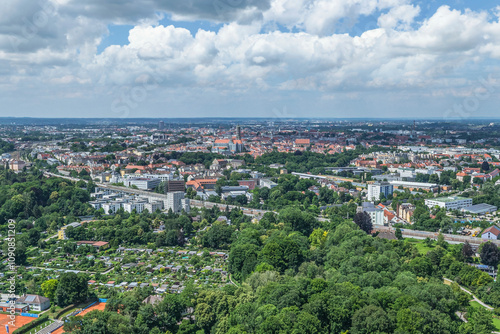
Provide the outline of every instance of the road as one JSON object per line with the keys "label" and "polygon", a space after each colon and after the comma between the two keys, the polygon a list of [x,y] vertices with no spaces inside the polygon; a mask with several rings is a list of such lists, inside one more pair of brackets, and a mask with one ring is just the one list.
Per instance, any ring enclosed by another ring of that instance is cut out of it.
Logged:
{"label": "road", "polygon": [[[490,241],[495,244],[500,246],[500,240],[491,240],[483,239],[475,237],[468,236],[464,236],[449,234],[443,234],[445,240],[449,243],[455,244],[464,243],[467,241],[471,244],[478,245],[482,243]],[[429,238],[435,240],[437,240],[439,233],[437,232],[420,231],[407,229],[401,229],[402,234],[404,238],[409,238],[424,239]],[[374,231],[387,232],[395,232],[395,229],[390,227],[374,227]]]}

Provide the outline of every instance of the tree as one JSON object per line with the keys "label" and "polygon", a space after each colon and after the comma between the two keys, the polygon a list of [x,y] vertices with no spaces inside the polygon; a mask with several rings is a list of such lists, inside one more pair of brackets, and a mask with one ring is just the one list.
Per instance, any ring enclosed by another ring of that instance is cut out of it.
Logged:
{"label": "tree", "polygon": [[486,242],[488,243],[483,244],[482,249],[480,254],[481,260],[482,263],[487,265],[494,266],[496,267],[500,259],[500,251],[499,251],[497,246],[490,242]]}
{"label": "tree", "polygon": [[54,279],[51,279],[41,284],[41,287],[45,297],[49,298],[52,302],[53,301],[55,297],[55,293],[58,285],[58,280]]}
{"label": "tree", "polygon": [[493,324],[493,320],[492,313],[480,306],[472,315],[470,321],[472,324],[474,334],[488,334],[495,330],[495,328]]}
{"label": "tree", "polygon": [[360,229],[364,231],[368,234],[370,234],[373,228],[371,218],[369,214],[365,212],[358,212],[354,217],[354,222],[358,225]]}
{"label": "tree", "polygon": [[368,305],[358,310],[354,315],[352,319],[352,333],[355,334],[386,333],[392,332],[392,328],[391,321],[388,316],[386,312],[381,308],[377,306],[373,305]]}
{"label": "tree", "polygon": [[82,302],[86,300],[88,296],[88,286],[87,279],[86,275],[82,274],[76,274],[71,272],[61,274],[57,288],[55,292],[56,303],[62,307],[75,303]]}
{"label": "tree", "polygon": [[470,259],[474,254],[474,252],[471,246],[467,240],[463,245],[462,248],[462,254],[465,259]]}
{"label": "tree", "polygon": [[441,233],[439,233],[437,241],[437,245],[441,247],[446,249],[448,244],[447,243],[444,238],[443,234]]}
{"label": "tree", "polygon": [[400,228],[396,228],[395,235],[400,241],[403,238],[402,233]]}
{"label": "tree", "polygon": [[490,170],[490,166],[488,162],[486,161],[484,161],[481,165],[481,169],[486,172]]}

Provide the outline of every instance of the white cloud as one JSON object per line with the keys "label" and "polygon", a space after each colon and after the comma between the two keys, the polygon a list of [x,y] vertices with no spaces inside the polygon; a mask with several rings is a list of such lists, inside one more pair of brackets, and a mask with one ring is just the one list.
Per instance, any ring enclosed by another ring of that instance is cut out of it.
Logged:
{"label": "white cloud", "polygon": [[[467,89],[469,73],[467,67],[470,63],[481,64],[492,58],[500,58],[500,23],[490,21],[497,8],[489,12],[459,11],[443,5],[431,16],[420,22],[415,21],[420,14],[420,7],[405,0],[316,0],[228,1],[232,8],[214,9],[212,1],[161,2],[157,0],[104,2],[100,1],[52,0],[42,6],[27,0],[7,0],[0,4],[0,89],[23,89],[36,87],[45,94],[52,87],[56,90],[65,85],[88,93],[60,92],[65,96],[88,96],[113,94],[115,90],[140,84],[143,78],[155,77],[162,90],[172,92],[176,89],[196,89],[226,96],[231,93],[255,95],[261,92],[306,91],[323,92],[331,101],[339,90],[353,97],[366,90],[427,89],[429,95],[447,94],[452,97]],[[162,15],[171,15],[175,19],[209,19],[213,21],[228,21],[216,32],[201,29],[193,35],[188,29],[156,24]],[[107,47],[101,54],[97,54],[97,48],[110,23],[132,23],[128,45]],[[335,33],[340,22],[353,22],[366,15],[378,15],[378,27],[370,28],[357,36]],[[23,17],[33,18],[41,11],[51,18],[49,22],[40,22],[32,35],[25,34],[28,26]],[[268,28],[275,24],[288,27],[293,33]]]}
{"label": "white cloud", "polygon": [[420,7],[411,5],[404,5],[391,8],[389,12],[381,15],[378,19],[378,26],[388,29],[402,29],[406,30],[410,28],[415,18],[419,15],[420,11]]}

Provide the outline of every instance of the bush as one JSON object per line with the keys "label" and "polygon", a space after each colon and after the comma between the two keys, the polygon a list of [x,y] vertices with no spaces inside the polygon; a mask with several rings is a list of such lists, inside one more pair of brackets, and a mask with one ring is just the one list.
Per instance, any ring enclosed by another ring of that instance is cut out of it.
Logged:
{"label": "bush", "polygon": [[21,334],[28,333],[30,330],[36,327],[49,319],[47,315],[44,315],[16,330],[12,333]]}

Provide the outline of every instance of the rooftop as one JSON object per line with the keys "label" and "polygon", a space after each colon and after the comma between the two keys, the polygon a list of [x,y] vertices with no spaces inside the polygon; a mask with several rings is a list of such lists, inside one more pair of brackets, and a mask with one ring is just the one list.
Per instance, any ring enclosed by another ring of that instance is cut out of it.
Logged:
{"label": "rooftop", "polygon": [[470,198],[455,196],[451,196],[449,197],[445,197],[430,199],[432,200],[441,202],[446,203],[447,203],[459,200],[467,200]]}

